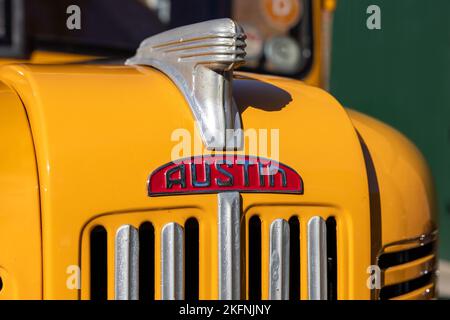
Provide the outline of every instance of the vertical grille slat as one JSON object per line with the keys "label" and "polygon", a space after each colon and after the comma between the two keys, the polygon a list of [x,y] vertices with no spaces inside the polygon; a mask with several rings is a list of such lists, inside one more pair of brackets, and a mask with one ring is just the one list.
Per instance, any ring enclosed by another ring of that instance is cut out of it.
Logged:
{"label": "vertical grille slat", "polygon": [[278,219],[273,221],[270,228],[270,244],[269,267],[269,299],[274,300],[289,300],[289,271],[290,263],[289,265],[290,243],[290,228],[288,222],[283,219]]}
{"label": "vertical grille slat", "polygon": [[139,296],[139,234],[137,229],[130,225],[122,225],[117,231],[115,241],[115,300],[138,300]]}
{"label": "vertical grille slat", "polygon": [[239,192],[227,192],[218,194],[218,233],[219,277],[219,299],[224,300],[236,300],[241,298],[241,238],[241,200]]}
{"label": "vertical grille slat", "polygon": [[161,296],[162,300],[183,300],[185,296],[184,283],[184,231],[183,227],[176,223],[168,223],[163,228],[161,234]]}
{"label": "vertical grille slat", "polygon": [[327,293],[327,233],[326,222],[322,217],[314,216],[308,222],[308,296],[310,300],[326,300],[328,296]]}

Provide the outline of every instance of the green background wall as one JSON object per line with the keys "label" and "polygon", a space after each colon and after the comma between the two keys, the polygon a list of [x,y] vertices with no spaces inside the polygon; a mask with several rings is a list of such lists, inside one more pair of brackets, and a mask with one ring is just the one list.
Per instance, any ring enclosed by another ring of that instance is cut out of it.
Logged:
{"label": "green background wall", "polygon": [[[438,192],[440,223],[440,248],[442,257],[450,260],[450,0],[339,0],[335,20],[331,91],[344,105],[364,112],[382,120],[400,130],[419,147],[427,159],[432,169]],[[374,4],[380,6],[382,30],[367,30],[366,23],[368,6]]]}

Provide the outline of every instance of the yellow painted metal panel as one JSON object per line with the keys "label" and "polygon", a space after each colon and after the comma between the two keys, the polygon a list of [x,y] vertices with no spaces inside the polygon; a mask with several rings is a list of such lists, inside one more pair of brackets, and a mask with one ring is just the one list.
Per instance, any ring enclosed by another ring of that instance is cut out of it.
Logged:
{"label": "yellow painted metal panel", "polygon": [[396,130],[370,117],[349,109],[349,114],[356,128],[370,149],[375,166],[380,192],[382,219],[382,237],[384,246],[403,240],[418,238],[425,234],[430,234],[437,229],[434,188],[429,169],[420,151],[406,138]]}
{"label": "yellow painted metal panel", "polygon": [[4,287],[0,290],[0,299],[42,299],[41,230],[39,200],[39,188],[34,147],[26,112],[17,94],[4,84],[0,82],[0,203],[0,276]]}
{"label": "yellow painted metal panel", "polygon": [[[77,299],[79,292],[66,288],[67,266],[79,263],[81,234],[88,222],[107,214],[129,212],[191,207],[203,208],[199,223],[209,225],[217,216],[217,199],[215,195],[179,196],[148,198],[146,188],[147,176],[159,166],[170,161],[173,148],[178,141],[171,141],[173,131],[182,128],[199,140],[191,113],[180,92],[169,79],[156,70],[145,67],[98,66],[15,66],[3,67],[0,77],[17,91],[24,103],[29,117],[35,142],[41,187],[44,260],[44,297]],[[370,120],[358,119],[352,114],[353,124],[345,110],[333,98],[323,91],[289,79],[240,73],[236,79],[234,87],[236,102],[241,110],[244,129],[265,130],[280,130],[279,160],[295,169],[303,178],[305,185],[304,195],[243,194],[243,206],[245,213],[258,206],[274,206],[273,218],[287,206],[312,208],[299,213],[300,221],[320,207],[335,208],[338,228],[338,255],[341,267],[338,272],[339,299],[370,299],[370,291],[366,286],[367,268],[371,263],[371,232],[367,173],[359,140],[353,126],[355,122],[374,154],[375,166],[380,167],[379,178],[384,190],[389,190],[389,181],[383,174],[383,162],[391,156],[391,150],[377,144],[387,140],[363,126]],[[410,146],[405,144],[401,152],[405,170],[399,178],[412,180],[414,187],[409,187],[407,181],[401,181],[402,190],[391,190],[395,196],[407,192],[415,195],[415,210],[408,204],[394,201],[382,192],[383,207],[392,215],[383,219],[383,240],[400,240],[407,236],[425,233],[432,221],[427,176],[415,172],[425,167]],[[200,290],[202,298],[217,298],[217,250],[210,249],[209,262],[201,262],[211,267],[203,276]],[[248,146],[243,152],[268,157],[274,156]],[[217,226],[213,224],[208,231],[212,234],[211,248],[216,247]],[[169,210],[170,218],[177,222],[184,215]],[[263,251],[263,266],[267,259],[266,247]],[[417,223],[413,226],[403,219],[407,218]],[[305,259],[301,259],[302,270],[306,270]],[[267,290],[267,283],[263,283],[263,295]],[[196,154],[210,152],[191,150]],[[263,231],[264,239],[268,239],[267,231]],[[305,253],[305,242],[300,246]]]}

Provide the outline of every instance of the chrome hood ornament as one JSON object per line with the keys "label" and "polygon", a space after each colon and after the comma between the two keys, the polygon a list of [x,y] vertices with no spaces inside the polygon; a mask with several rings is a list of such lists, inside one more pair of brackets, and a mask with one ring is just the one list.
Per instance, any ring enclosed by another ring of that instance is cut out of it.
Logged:
{"label": "chrome hood ornament", "polygon": [[243,29],[231,19],[217,19],[178,28],[167,31],[146,39],[141,44],[135,56],[126,61],[126,65],[146,65],[154,67],[167,75],[180,89],[191,108],[204,143],[209,150],[229,150],[242,148],[243,138],[241,121],[239,113],[233,98],[232,91],[233,69],[245,63],[245,35]]}

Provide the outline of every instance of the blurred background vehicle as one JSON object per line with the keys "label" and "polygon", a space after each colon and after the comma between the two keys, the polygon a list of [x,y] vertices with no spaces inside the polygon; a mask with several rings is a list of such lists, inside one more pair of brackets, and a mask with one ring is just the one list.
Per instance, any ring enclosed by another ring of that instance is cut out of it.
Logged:
{"label": "blurred background vehicle", "polygon": [[[32,1],[22,0],[1,0],[0,6],[6,18],[0,32],[0,56],[5,57],[27,59],[34,63],[90,60],[94,57],[105,57],[116,59],[124,59],[133,55],[140,42],[147,37],[176,27],[216,18],[231,17],[243,25],[247,33],[247,65],[243,68],[249,71],[294,77],[315,85],[326,86],[329,79],[328,75],[330,38],[331,25],[326,18],[313,20],[312,9],[320,11],[323,6],[325,12],[331,12],[334,8],[334,0],[320,1],[309,0],[297,1],[261,1],[261,10],[251,10],[260,1],[223,0],[219,1],[199,0],[184,1],[180,0],[80,0],[76,1],[66,0],[57,1],[47,0]],[[65,26],[68,15],[65,10],[74,3],[81,8],[82,24],[81,29],[70,29]],[[4,59],[2,63],[11,62]]]}

